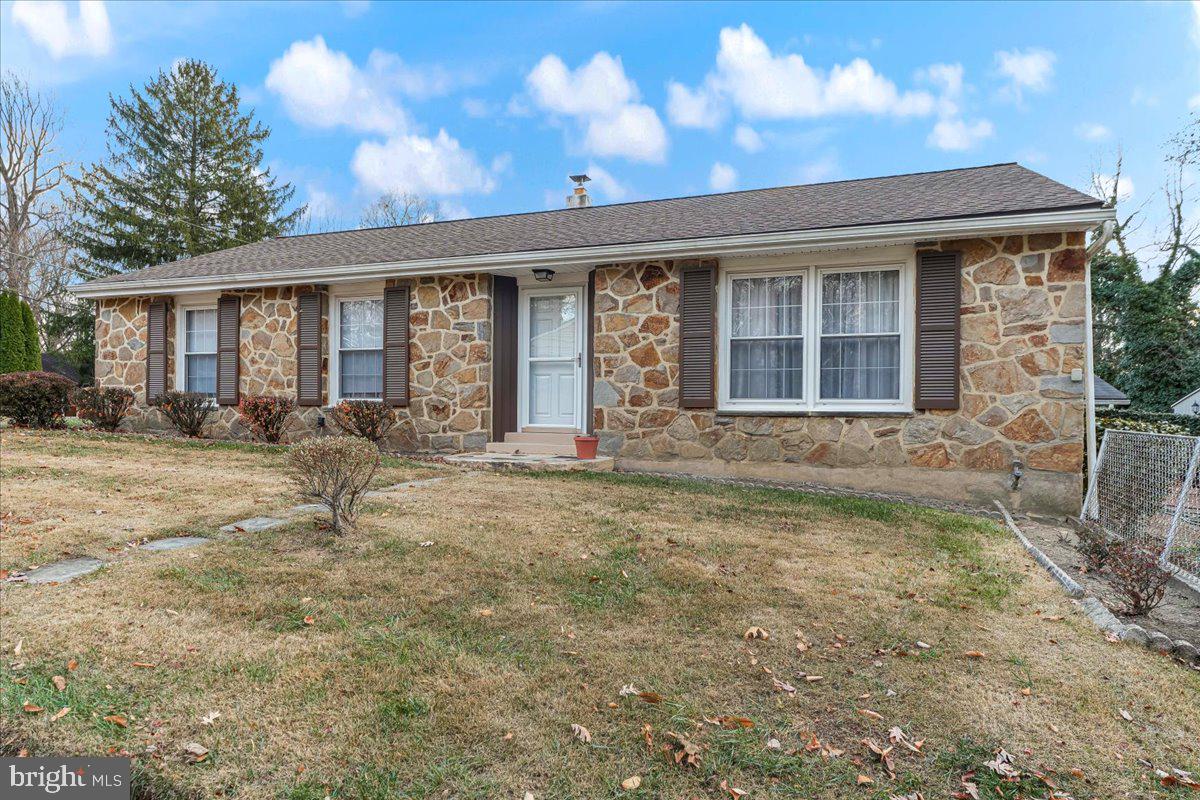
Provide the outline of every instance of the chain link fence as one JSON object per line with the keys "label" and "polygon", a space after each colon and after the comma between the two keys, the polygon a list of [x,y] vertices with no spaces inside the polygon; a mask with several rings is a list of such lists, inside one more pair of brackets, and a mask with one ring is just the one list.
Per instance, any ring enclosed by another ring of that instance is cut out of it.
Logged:
{"label": "chain link fence", "polygon": [[1097,522],[1113,535],[1159,554],[1163,566],[1182,575],[1189,584],[1200,586],[1200,437],[1170,435],[1109,429],[1105,431],[1096,466],[1084,503],[1082,519]]}

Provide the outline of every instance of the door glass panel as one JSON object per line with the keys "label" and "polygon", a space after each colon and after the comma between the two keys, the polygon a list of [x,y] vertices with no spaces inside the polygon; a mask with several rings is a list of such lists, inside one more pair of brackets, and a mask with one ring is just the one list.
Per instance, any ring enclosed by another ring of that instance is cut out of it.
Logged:
{"label": "door glass panel", "polygon": [[530,343],[529,352],[531,358],[569,358],[574,359],[578,351],[576,339],[576,314],[576,297],[574,293],[556,296],[534,296],[529,298],[529,321]]}

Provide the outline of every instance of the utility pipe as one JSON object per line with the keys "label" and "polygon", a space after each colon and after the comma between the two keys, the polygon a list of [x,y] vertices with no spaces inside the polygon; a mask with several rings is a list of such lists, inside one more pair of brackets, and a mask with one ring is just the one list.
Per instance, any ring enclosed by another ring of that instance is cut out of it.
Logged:
{"label": "utility pipe", "polygon": [[1085,362],[1086,434],[1086,453],[1089,485],[1093,479],[1096,463],[1096,440],[1095,385],[1093,343],[1093,327],[1091,261],[1093,257],[1107,246],[1115,231],[1115,220],[1108,220],[1103,223],[1095,240],[1085,250]]}

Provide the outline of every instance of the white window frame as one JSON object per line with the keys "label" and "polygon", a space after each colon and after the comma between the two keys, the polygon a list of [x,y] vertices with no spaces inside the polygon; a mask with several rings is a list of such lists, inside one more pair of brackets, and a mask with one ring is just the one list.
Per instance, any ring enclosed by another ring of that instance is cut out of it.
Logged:
{"label": "white window frame", "polygon": [[[380,291],[367,293],[350,293],[331,296],[329,314],[329,338],[330,344],[329,365],[329,405],[333,406],[342,400],[340,382],[340,361],[341,341],[340,320],[342,303],[363,300],[375,300],[384,303],[384,294]],[[382,375],[381,378],[381,396],[377,398],[352,398],[358,400],[366,400],[372,402],[382,402]]]}
{"label": "white window frame", "polygon": [[[176,302],[175,307],[175,358],[174,383],[177,391],[186,392],[187,388],[186,371],[187,367],[186,336],[186,327],[187,311],[210,311],[218,312],[218,304],[215,299],[206,301]],[[215,388],[214,395],[210,400],[212,405],[216,406]],[[214,355],[219,351],[219,347],[213,351]]]}
{"label": "white window frame", "polygon": [[[915,282],[915,254],[911,248],[890,249],[875,256],[838,254],[804,260],[775,257],[723,268],[718,283],[718,412],[779,414],[892,413],[910,413],[913,409]],[[899,269],[900,367],[899,396],[896,400],[821,399],[819,395],[820,323],[821,278],[825,273],[836,272],[882,271]],[[804,396],[803,400],[735,399],[730,397],[729,367],[731,363],[732,283],[733,279],[804,274]]]}

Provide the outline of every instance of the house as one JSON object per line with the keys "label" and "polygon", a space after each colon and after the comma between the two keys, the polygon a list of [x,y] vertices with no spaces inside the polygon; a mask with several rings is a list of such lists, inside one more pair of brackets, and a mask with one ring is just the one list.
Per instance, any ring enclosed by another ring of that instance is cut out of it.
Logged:
{"label": "house", "polygon": [[1172,405],[1172,413],[1180,415],[1185,415],[1200,416],[1200,386],[1198,388],[1181,398]]}
{"label": "house", "polygon": [[149,401],[169,386],[213,395],[219,435],[241,436],[233,407],[243,395],[274,393],[296,396],[305,429],[315,430],[328,406],[343,398],[375,399],[397,407],[404,421],[389,444],[396,449],[435,452],[562,449],[575,431],[593,431],[621,467],[817,482],[869,490],[893,490],[980,503],[998,496],[1029,510],[1078,511],[1085,431],[1086,233],[1115,216],[1099,201],[1011,162],[983,167],[592,207],[577,193],[563,210],[271,239],[85,283],[75,292],[97,302],[97,382],[136,391],[138,428],[161,424]]}
{"label": "house", "polygon": [[1096,408],[1109,408],[1128,407],[1131,402],[1128,396],[1103,379],[1093,375],[1094,399]]}

